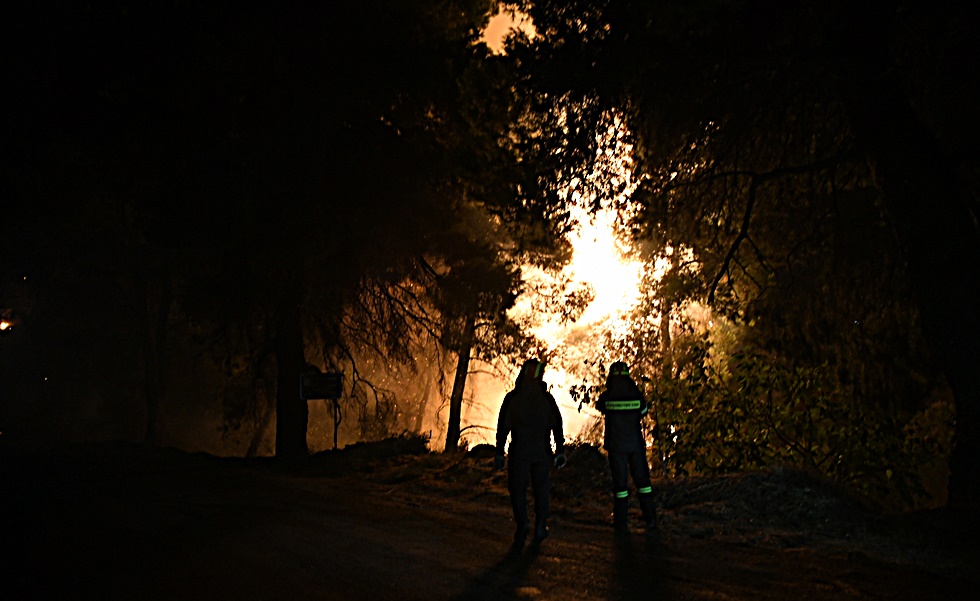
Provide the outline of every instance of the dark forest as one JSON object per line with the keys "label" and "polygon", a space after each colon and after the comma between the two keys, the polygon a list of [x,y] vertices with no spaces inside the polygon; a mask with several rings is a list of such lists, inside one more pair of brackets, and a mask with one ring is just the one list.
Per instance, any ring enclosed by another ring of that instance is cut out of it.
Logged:
{"label": "dark forest", "polygon": [[[819,474],[889,512],[976,504],[980,493],[980,230],[978,223],[978,52],[975,26],[956,2],[541,0],[501,4],[530,18],[534,32],[513,29],[500,53],[480,38],[498,2],[441,0],[251,4],[119,1],[30,3],[4,9],[0,271],[0,447],[25,448],[90,441],[124,441],[156,447],[189,447],[183,429],[210,433],[226,454],[301,462],[308,456],[312,405],[326,416],[325,445],[351,444],[421,431],[436,397],[445,449],[465,446],[467,382],[477,361],[511,368],[549,348],[512,317],[529,267],[557,270],[569,259],[574,202],[592,212],[611,210],[641,261],[666,267],[645,280],[626,335],[607,337],[576,373],[573,401],[590,404],[602,367],[615,358],[631,363],[658,410],[647,421],[652,463],[662,478],[743,473],[779,464]],[[300,376],[316,372],[344,374],[340,398],[306,402],[299,394]],[[568,321],[580,313],[589,291],[557,291]],[[610,160],[616,143],[630,148],[629,183]],[[691,306],[711,316],[711,330],[692,316]]]}

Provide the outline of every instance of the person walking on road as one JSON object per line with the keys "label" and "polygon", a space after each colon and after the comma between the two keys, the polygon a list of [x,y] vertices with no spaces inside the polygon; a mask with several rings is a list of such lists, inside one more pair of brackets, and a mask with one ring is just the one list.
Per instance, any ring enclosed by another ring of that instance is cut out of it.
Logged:
{"label": "person walking on road", "polygon": [[[549,500],[548,489],[551,464],[560,470],[565,464],[562,415],[554,398],[543,379],[544,364],[536,359],[529,359],[523,365],[512,390],[506,394],[499,413],[496,436],[496,453],[494,464],[497,469],[503,469],[505,460],[505,446],[510,435],[510,443],[507,456],[508,486],[516,528],[514,543],[522,546],[530,532],[527,493],[529,482],[533,490],[535,523],[533,542],[538,543],[548,536]],[[552,436],[555,444],[554,459],[552,449]]]}
{"label": "person walking on road", "polygon": [[628,479],[631,475],[638,494],[639,505],[647,532],[652,533],[656,528],[656,517],[649,466],[646,455],[646,444],[641,428],[641,420],[648,410],[646,399],[630,375],[627,364],[619,360],[610,366],[606,383],[596,402],[596,407],[604,416],[605,431],[603,448],[607,451],[613,486],[613,525],[617,534],[628,533],[629,492]]}

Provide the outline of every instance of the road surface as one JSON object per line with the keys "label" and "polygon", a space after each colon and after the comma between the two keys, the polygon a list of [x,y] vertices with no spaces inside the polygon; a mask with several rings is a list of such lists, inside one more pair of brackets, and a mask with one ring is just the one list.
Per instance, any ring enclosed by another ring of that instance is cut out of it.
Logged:
{"label": "road surface", "polygon": [[36,456],[0,455],[3,492],[2,519],[4,554],[0,599],[323,600],[616,599],[964,599],[978,582],[849,554],[802,547],[778,549],[715,540],[710,536],[678,536],[667,528],[656,538],[637,531],[625,540],[616,540],[602,515],[589,519],[552,518],[552,535],[537,547],[512,548],[509,508],[500,487],[484,486],[476,473],[473,487],[449,488],[427,494],[414,487],[380,480],[351,469],[320,474],[309,470],[283,470],[271,461],[228,460],[189,455],[118,456],[107,452],[77,456],[66,452]]}

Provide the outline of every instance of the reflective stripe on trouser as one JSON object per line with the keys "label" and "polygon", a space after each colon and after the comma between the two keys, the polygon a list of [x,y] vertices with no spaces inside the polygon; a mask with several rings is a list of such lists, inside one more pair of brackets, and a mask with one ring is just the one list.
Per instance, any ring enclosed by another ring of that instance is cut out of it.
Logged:
{"label": "reflective stripe on trouser", "polygon": [[639,503],[644,521],[654,520],[655,514],[649,468],[644,452],[622,453],[609,452],[608,456],[613,484],[613,489],[615,500],[614,505],[625,502],[628,508],[628,479],[632,477],[637,490]]}

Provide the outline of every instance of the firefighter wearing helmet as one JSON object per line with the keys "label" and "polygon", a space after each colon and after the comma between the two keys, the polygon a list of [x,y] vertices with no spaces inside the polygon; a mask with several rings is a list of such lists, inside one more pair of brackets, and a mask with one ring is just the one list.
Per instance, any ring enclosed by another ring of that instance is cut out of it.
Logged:
{"label": "firefighter wearing helmet", "polygon": [[506,394],[500,410],[497,427],[495,467],[500,470],[504,467],[506,441],[510,435],[507,464],[508,472],[508,488],[516,527],[514,545],[523,545],[530,531],[527,501],[528,484],[533,488],[535,523],[533,541],[538,543],[548,536],[547,521],[549,514],[549,474],[552,463],[552,435],[555,446],[554,466],[560,469],[565,463],[562,417],[557,404],[542,378],[545,364],[535,359],[530,359],[524,363],[512,390]]}
{"label": "firefighter wearing helmet", "polygon": [[649,467],[646,455],[646,444],[641,428],[641,420],[648,410],[646,399],[630,375],[627,365],[619,360],[610,366],[605,387],[596,402],[596,407],[604,416],[605,433],[603,447],[607,452],[613,484],[613,523],[616,532],[620,534],[628,533],[629,490],[628,478],[632,476],[647,533],[652,533],[656,527],[656,518]]}

